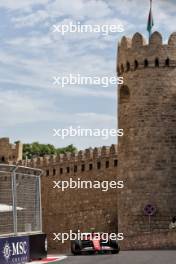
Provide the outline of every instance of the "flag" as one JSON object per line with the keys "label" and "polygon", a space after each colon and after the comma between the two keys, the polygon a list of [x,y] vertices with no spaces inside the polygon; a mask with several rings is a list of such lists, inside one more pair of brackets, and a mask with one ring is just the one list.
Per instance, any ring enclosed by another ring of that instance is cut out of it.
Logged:
{"label": "flag", "polygon": [[150,0],[150,10],[148,20],[147,29],[149,33],[149,38],[151,36],[152,28],[154,25],[154,23],[152,11],[152,0]]}

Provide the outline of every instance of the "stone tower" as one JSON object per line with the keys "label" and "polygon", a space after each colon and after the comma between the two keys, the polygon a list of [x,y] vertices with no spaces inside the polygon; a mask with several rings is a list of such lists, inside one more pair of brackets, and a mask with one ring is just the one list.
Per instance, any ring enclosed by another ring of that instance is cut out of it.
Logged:
{"label": "stone tower", "polygon": [[125,188],[119,192],[118,204],[119,232],[123,232],[128,242],[131,237],[149,233],[161,233],[167,230],[172,217],[176,215],[176,33],[172,34],[169,39],[168,44],[163,44],[161,33],[155,32],[152,35],[148,45],[141,34],[137,33],[131,39],[123,37],[118,48],[118,56],[117,67],[118,75],[124,77],[124,84],[119,86],[118,93],[119,102],[118,117],[119,128],[124,128],[124,136],[120,138],[118,151],[119,155],[118,170],[119,178],[124,180],[125,184]]}
{"label": "stone tower", "polygon": [[23,146],[21,142],[17,142],[16,144],[11,144],[9,138],[0,138],[0,163],[10,163],[17,162],[21,160],[22,160],[22,158]]}

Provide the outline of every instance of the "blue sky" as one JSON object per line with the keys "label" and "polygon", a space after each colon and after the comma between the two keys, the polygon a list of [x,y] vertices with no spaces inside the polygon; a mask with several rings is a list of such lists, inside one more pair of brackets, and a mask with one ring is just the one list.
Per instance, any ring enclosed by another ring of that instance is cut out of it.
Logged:
{"label": "blue sky", "polygon": [[[71,124],[74,128],[79,125],[83,128],[116,128],[117,124],[116,115],[117,104],[116,87],[112,85],[106,88],[99,86],[69,86],[62,88],[52,86],[52,77],[59,74],[79,73],[83,75],[106,76],[115,76],[117,43],[123,35],[131,36],[138,31],[147,36],[146,26],[149,9],[149,0],[112,0],[108,1],[82,0],[0,0],[0,33],[1,37],[0,48],[0,105],[1,109],[0,122],[0,137],[10,137],[11,141],[20,140],[25,143],[35,141],[43,143],[51,143],[58,147],[65,146],[72,143],[80,149],[97,146],[108,145],[116,142],[116,138],[112,137],[107,140],[100,138],[68,138],[63,140],[58,137],[53,137],[53,128],[68,128]],[[71,33],[64,36],[52,32],[52,24],[65,24],[69,21],[80,21],[84,24],[123,24],[125,31],[107,36],[93,33]],[[153,9],[155,25],[154,29],[163,33],[165,43],[171,33],[176,31],[176,1],[153,0]]]}

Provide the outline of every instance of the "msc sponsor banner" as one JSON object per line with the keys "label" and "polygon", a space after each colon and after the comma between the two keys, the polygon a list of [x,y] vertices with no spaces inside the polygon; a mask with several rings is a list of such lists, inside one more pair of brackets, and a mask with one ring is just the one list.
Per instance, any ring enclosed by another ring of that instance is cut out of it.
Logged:
{"label": "msc sponsor banner", "polygon": [[30,257],[29,256],[29,237],[25,236],[21,237],[14,237],[0,238],[0,264],[22,264],[28,262]]}

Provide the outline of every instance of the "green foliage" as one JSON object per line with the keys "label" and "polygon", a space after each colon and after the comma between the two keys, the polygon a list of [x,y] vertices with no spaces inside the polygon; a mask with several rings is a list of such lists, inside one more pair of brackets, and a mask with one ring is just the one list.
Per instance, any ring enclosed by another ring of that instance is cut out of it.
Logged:
{"label": "green foliage", "polygon": [[37,157],[38,156],[43,157],[45,155],[59,154],[63,154],[67,152],[71,152],[71,153],[76,151],[77,149],[72,144],[67,146],[68,147],[60,148],[55,148],[53,145],[49,144],[41,144],[37,142],[34,142],[30,144],[23,144],[23,158],[25,159],[27,157],[29,159],[33,157]]}

